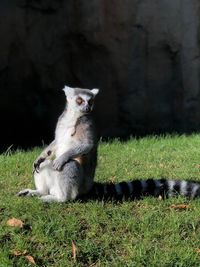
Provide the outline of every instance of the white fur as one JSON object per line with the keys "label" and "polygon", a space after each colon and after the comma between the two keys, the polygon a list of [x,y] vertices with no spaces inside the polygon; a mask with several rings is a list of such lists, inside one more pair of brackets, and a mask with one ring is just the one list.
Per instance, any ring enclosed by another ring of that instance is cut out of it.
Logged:
{"label": "white fur", "polygon": [[199,189],[199,185],[197,184],[198,185],[194,185],[194,188],[193,186],[191,197],[194,198],[198,189]]}
{"label": "white fur", "polygon": [[63,91],[64,91],[66,96],[71,97],[75,96],[74,95],[74,88],[67,86],[66,85],[63,89]]}
{"label": "white fur", "polygon": [[35,185],[37,190],[40,194],[41,195],[41,199],[46,202],[53,202],[51,201],[63,202],[67,200],[72,200],[76,198],[78,191],[78,190],[74,185],[73,188],[69,188],[68,184],[66,179],[59,175],[59,172],[58,172],[53,169],[52,160],[48,160],[41,164],[40,172],[34,174]]}
{"label": "white fur", "polygon": [[58,172],[56,172],[53,168],[52,164],[52,160],[47,160],[41,164],[39,173],[36,172],[34,175],[35,185],[37,190],[41,190],[42,187],[42,190],[41,195],[46,195],[52,193],[52,190],[55,190],[55,183],[57,180],[57,176]]}
{"label": "white fur", "polygon": [[185,195],[187,194],[187,181],[181,181],[180,192],[180,194],[184,196]]}
{"label": "white fur", "polygon": [[[52,161],[45,161],[41,166],[39,174],[35,173],[35,180],[36,188],[43,188],[48,187],[48,194],[43,194],[42,200],[48,202],[53,201],[57,201],[62,202],[71,199],[75,199],[79,190],[74,186],[73,188],[66,190],[66,187],[69,187],[64,180],[60,178],[59,172],[53,169]],[[69,88],[65,89],[70,93],[67,110],[60,119],[57,125],[55,133],[56,148],[55,153],[55,157],[58,158],[62,155],[73,146],[75,141],[72,135],[74,134],[75,130],[75,126],[77,121],[81,114],[76,107],[75,101],[70,101],[74,98],[72,92],[73,88]],[[44,185],[41,185],[41,181],[43,181]]]}
{"label": "white fur", "polygon": [[99,89],[95,88],[91,90],[91,91],[95,97],[99,92]]}
{"label": "white fur", "polygon": [[168,182],[167,180],[168,186],[169,190],[168,188],[169,196],[173,196],[174,195],[174,191],[175,181],[171,180],[169,180]]}
{"label": "white fur", "polygon": [[55,135],[56,145],[56,158],[57,158],[67,151],[71,146],[74,141],[72,134],[75,132],[75,127],[77,120],[80,116],[79,112],[74,112],[72,109],[70,113],[70,109],[69,107],[69,111],[65,113],[63,117],[60,120],[57,126]]}
{"label": "white fur", "polygon": [[[19,192],[18,195],[25,195],[29,196],[34,195],[41,196],[42,201],[50,202],[52,201],[63,202],[67,200],[72,200],[76,198],[80,192],[84,191],[84,189],[88,184],[92,185],[92,182],[89,183],[83,176],[82,170],[78,163],[74,161],[69,162],[65,169],[65,173],[54,170],[53,161],[45,157],[46,159],[40,166],[39,173],[35,170],[34,177],[36,190],[26,189]],[[77,142],[81,142],[76,140],[73,136],[75,132],[75,127],[78,119],[82,114],[81,107],[77,106],[76,100],[75,89],[65,85],[64,90],[67,100],[67,109],[60,118],[57,124],[55,135],[55,141],[53,146],[49,146],[52,153],[55,156],[56,160],[62,155],[73,147],[77,147]],[[88,94],[80,93],[77,95],[81,96],[86,102],[93,96],[88,96]],[[48,154],[48,148],[40,155],[39,159],[44,158],[44,155]],[[100,91],[97,89],[90,90],[95,98],[96,94]],[[88,186],[88,191],[91,187]],[[83,182],[84,178],[86,181]]]}

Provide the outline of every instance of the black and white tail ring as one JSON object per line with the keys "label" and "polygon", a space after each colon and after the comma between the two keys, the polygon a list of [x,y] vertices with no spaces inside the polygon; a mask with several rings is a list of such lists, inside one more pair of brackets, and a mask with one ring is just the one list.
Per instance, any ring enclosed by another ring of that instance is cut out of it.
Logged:
{"label": "black and white tail ring", "polygon": [[145,180],[135,180],[128,182],[122,182],[114,184],[112,183],[106,183],[104,184],[95,182],[92,188],[88,194],[87,193],[88,198],[99,199],[138,199],[144,196],[152,196],[157,197],[162,196],[163,198],[178,195],[185,196],[193,199],[200,196],[200,182],[192,181],[179,180],[153,179],[149,179]]}

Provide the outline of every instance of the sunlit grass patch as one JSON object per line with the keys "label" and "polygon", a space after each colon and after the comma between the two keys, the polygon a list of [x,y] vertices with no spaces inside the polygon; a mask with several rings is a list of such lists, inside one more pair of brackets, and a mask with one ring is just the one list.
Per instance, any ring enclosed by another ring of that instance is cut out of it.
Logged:
{"label": "sunlit grass patch", "polygon": [[[200,254],[198,250],[200,246],[200,203],[199,199],[191,201],[181,197],[162,200],[150,197],[135,201],[118,202],[90,201],[84,203],[79,201],[59,204],[45,204],[36,198],[20,198],[15,195],[21,189],[34,186],[32,178],[32,163],[42,149],[38,148],[27,152],[21,151],[11,152],[0,155],[0,267],[17,266],[26,266],[31,264],[24,255],[14,256],[13,251],[22,252],[26,251],[26,255],[31,255],[38,266],[58,267],[63,266],[166,266],[200,266]],[[138,139],[132,139],[126,142],[114,141],[101,143],[99,147],[98,165],[95,179],[102,182],[111,181],[116,182],[133,179],[159,178],[190,179],[200,181],[200,135],[185,136],[149,137]],[[14,217],[20,219],[29,227],[21,228],[8,226],[7,221]],[[185,209],[172,209],[173,204],[185,204],[189,207]],[[76,255],[72,254],[72,240],[77,248]]]}

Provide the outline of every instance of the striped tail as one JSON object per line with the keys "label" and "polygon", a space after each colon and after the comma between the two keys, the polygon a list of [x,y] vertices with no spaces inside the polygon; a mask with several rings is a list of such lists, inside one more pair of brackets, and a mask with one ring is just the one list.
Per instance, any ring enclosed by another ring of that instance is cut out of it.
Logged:
{"label": "striped tail", "polygon": [[136,180],[129,182],[122,182],[114,184],[112,183],[103,184],[95,182],[91,190],[87,195],[89,198],[98,199],[114,199],[118,200],[125,199],[138,199],[144,196],[153,196],[155,197],[162,196],[162,198],[178,195],[178,194],[184,196],[188,197],[194,199],[192,198],[200,197],[200,183],[193,181],[175,180],[157,179],[159,180],[150,179],[145,180]]}

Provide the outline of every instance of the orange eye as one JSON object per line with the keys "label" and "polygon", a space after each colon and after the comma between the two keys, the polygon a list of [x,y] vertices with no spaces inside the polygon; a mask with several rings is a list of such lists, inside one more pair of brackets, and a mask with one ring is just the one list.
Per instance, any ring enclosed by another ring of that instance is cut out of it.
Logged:
{"label": "orange eye", "polygon": [[80,105],[85,102],[84,101],[81,97],[80,97],[79,96],[76,100],[76,102],[79,106]]}

